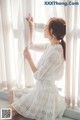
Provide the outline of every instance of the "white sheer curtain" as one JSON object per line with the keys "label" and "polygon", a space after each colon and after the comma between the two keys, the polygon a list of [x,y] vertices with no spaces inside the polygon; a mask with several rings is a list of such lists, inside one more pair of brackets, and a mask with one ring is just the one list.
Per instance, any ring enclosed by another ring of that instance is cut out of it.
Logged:
{"label": "white sheer curtain", "polygon": [[[66,68],[66,80],[65,85],[66,87],[65,86],[66,93],[65,91],[66,100],[69,106],[74,107],[72,108],[80,107],[80,86],[79,88],[80,82],[80,6],[73,5],[75,6],[68,6],[66,10],[66,14],[67,28],[66,43],[67,41],[67,48],[66,55],[67,53]],[[76,0],[75,1],[76,3]]]}
{"label": "white sheer curtain", "polygon": [[17,88],[21,88],[21,89],[25,87],[30,87],[34,85],[34,81],[32,76],[32,72],[29,65],[27,61],[24,60],[23,51],[26,45],[27,48],[28,46],[28,36],[29,38],[28,31],[28,25],[25,20],[27,14],[31,12],[31,3],[33,3],[29,0],[0,0],[0,88],[2,88],[6,86],[6,85],[10,88],[16,87]]}

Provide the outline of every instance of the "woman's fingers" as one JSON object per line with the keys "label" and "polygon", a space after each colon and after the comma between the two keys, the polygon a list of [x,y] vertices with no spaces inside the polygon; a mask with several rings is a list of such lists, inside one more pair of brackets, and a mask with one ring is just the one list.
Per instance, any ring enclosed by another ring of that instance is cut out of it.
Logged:
{"label": "woman's fingers", "polygon": [[29,16],[25,19],[29,22],[30,25],[33,25],[33,17],[31,15],[27,15]]}
{"label": "woman's fingers", "polygon": [[32,18],[26,18],[26,19],[29,23],[33,23]]}
{"label": "woman's fingers", "polygon": [[23,54],[26,59],[27,57],[27,60],[30,60],[31,59],[31,55],[27,48],[25,48]]}
{"label": "woman's fingers", "polygon": [[28,53],[28,49],[26,48],[25,47],[23,54],[24,52],[24,55]]}
{"label": "woman's fingers", "polygon": [[30,53],[29,52],[27,48],[25,48],[23,53],[25,57],[26,56]]}

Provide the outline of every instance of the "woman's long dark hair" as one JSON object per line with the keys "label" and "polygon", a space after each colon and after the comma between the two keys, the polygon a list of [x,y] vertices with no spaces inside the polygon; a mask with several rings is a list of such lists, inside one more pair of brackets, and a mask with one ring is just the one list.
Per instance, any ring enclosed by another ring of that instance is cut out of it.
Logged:
{"label": "woman's long dark hair", "polygon": [[66,33],[66,24],[65,20],[64,20],[61,18],[51,18],[49,24],[49,31],[52,37],[52,35],[54,35],[56,35],[54,36],[58,39],[56,40],[59,40],[61,45],[62,45],[64,54],[64,58],[66,61],[66,44],[64,40],[63,39]]}
{"label": "woman's long dark hair", "polygon": [[64,58],[66,61],[66,44],[64,40],[61,40],[60,44],[61,44],[63,48]]}

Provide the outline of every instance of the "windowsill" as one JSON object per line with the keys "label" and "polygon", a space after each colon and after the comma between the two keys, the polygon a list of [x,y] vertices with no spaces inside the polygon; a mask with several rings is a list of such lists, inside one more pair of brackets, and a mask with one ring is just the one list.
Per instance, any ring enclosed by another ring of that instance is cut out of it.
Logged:
{"label": "windowsill", "polygon": [[75,120],[76,118],[76,120],[80,120],[80,111],[75,109],[69,108],[67,108],[64,113],[64,116],[67,117],[71,118]]}
{"label": "windowsill", "polygon": [[[80,120],[80,111],[75,109],[69,108],[67,108],[64,113],[64,116],[67,117],[78,120]],[[4,89],[0,92],[0,99],[2,99],[8,101],[9,99],[8,98],[7,91],[8,90]]]}

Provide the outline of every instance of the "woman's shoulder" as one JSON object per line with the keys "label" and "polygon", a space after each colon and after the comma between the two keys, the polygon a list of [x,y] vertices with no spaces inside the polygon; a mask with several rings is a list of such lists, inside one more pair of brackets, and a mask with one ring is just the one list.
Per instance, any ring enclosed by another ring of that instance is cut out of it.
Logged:
{"label": "woman's shoulder", "polygon": [[55,50],[59,51],[57,52],[62,52],[63,50],[62,46],[63,45],[59,44],[57,46],[56,44]]}
{"label": "woman's shoulder", "polygon": [[50,56],[54,56],[52,57],[57,56],[63,56],[63,50],[62,45],[59,44],[55,45],[51,45],[50,50],[49,54],[50,52]]}
{"label": "woman's shoulder", "polygon": [[51,43],[51,50],[53,50],[55,52],[62,52],[63,50],[62,45],[60,44],[53,45],[55,44],[52,45]]}

